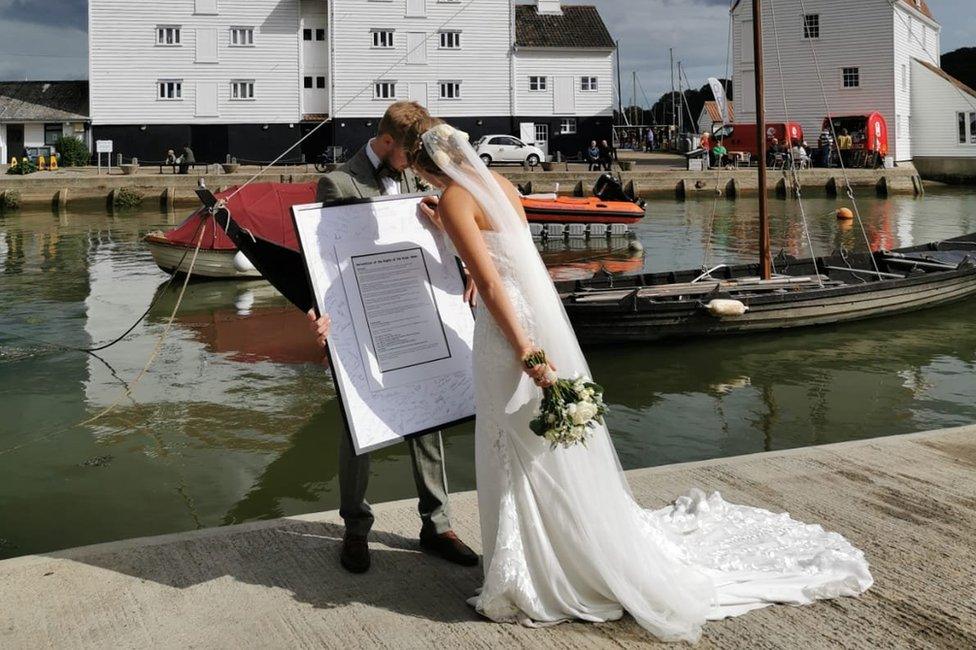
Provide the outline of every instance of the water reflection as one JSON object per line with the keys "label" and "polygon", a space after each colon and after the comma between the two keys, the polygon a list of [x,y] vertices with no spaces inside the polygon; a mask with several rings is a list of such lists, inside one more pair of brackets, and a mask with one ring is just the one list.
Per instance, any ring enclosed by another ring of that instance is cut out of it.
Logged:
{"label": "water reflection", "polygon": [[[337,507],[335,449],[343,430],[333,387],[302,316],[262,282],[192,282],[159,358],[129,396],[121,388],[142,370],[166,324],[176,295],[139,240],[146,233],[176,219],[151,211],[125,214],[24,212],[0,216],[0,413],[0,557],[101,541]],[[744,338],[588,349],[593,374],[605,385],[612,408],[609,422],[624,465],[629,468],[950,426],[976,421],[974,366],[976,362],[975,302],[932,311],[836,327]],[[547,242],[542,252],[558,278],[584,277],[595,272],[657,271],[699,267],[707,257],[712,263],[754,261],[758,247],[754,204],[725,201],[650,202],[648,216],[635,233],[646,251],[631,250],[629,239]],[[859,204],[871,247],[894,248],[976,231],[976,192],[947,191],[883,201],[865,198]],[[866,247],[859,225],[835,220],[836,201],[821,198],[805,202],[811,238],[818,255],[837,249],[862,250]],[[414,496],[406,449],[394,447],[375,453],[369,498],[376,501]],[[773,200],[772,249],[799,256],[809,255],[797,203]],[[446,446],[451,490],[474,488],[472,426],[448,432]],[[43,342],[85,347],[113,339],[156,301],[145,320],[123,342],[94,357],[50,347]],[[114,409],[92,426],[75,425],[110,405]]]}

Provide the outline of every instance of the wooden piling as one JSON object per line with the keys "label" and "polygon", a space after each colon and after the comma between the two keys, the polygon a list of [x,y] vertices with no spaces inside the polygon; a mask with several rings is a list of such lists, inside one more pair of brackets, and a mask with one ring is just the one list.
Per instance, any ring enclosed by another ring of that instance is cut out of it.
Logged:
{"label": "wooden piling", "polygon": [[788,197],[790,193],[790,190],[785,178],[782,178],[777,181],[775,188],[776,196],[779,198],[784,199]]}
{"label": "wooden piling", "polygon": [[887,176],[882,176],[878,181],[876,185],[876,191],[878,196],[883,198],[888,196],[889,192],[889,184]]}
{"label": "wooden piling", "polygon": [[687,190],[686,181],[683,179],[678,181],[675,187],[675,195],[678,200],[682,200],[686,199],[687,194]]}
{"label": "wooden piling", "polygon": [[62,188],[57,191],[54,196],[52,202],[52,207],[57,211],[62,211],[67,208],[68,194],[68,188]]}
{"label": "wooden piling", "polygon": [[829,177],[825,185],[825,190],[828,197],[834,198],[838,196],[838,185],[836,177]]}
{"label": "wooden piling", "polygon": [[725,194],[726,198],[734,200],[740,196],[741,189],[738,179],[732,178],[727,182],[725,189]]}

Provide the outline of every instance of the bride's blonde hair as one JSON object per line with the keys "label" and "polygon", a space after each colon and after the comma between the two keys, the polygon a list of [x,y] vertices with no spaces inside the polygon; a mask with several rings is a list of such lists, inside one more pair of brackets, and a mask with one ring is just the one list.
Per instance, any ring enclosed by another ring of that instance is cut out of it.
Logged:
{"label": "bride's blonde hair", "polygon": [[445,177],[445,174],[433,160],[423,143],[423,135],[429,130],[446,123],[439,118],[427,115],[419,118],[406,127],[404,135],[404,147],[409,165],[417,172],[429,177]]}

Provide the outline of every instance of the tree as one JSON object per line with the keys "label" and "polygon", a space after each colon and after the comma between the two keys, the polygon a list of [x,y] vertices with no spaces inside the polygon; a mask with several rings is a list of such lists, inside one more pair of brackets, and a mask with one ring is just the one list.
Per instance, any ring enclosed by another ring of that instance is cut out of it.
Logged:
{"label": "tree", "polygon": [[942,69],[946,72],[971,88],[976,88],[976,47],[964,47],[942,55],[941,62]]}

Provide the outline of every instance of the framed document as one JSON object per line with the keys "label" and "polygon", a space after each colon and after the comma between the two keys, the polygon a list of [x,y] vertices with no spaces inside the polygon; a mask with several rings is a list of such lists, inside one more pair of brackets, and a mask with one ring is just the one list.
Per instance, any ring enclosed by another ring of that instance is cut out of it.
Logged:
{"label": "framed document", "polygon": [[463,299],[464,279],[448,238],[418,212],[422,195],[394,195],[324,207],[319,204],[293,206],[293,217],[317,311],[332,315],[332,329],[329,339],[330,364],[353,448],[359,454],[474,418],[472,362],[473,315]]}

